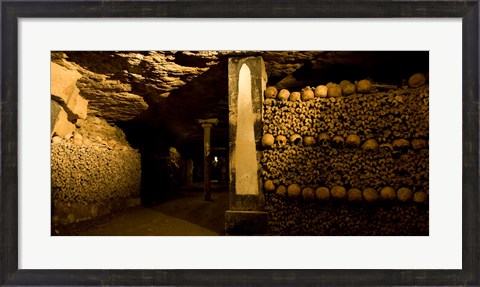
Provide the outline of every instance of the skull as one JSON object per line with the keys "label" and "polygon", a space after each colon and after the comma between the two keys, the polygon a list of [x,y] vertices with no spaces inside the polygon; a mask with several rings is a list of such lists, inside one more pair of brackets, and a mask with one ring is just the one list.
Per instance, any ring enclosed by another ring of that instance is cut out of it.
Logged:
{"label": "skull", "polygon": [[354,134],[351,134],[347,136],[346,141],[346,145],[350,147],[358,147],[360,145],[360,141],[361,141],[359,136]]}
{"label": "skull", "polygon": [[314,137],[310,136],[305,136],[303,140],[304,145],[306,146],[310,146],[315,145],[316,142]]}
{"label": "skull", "polygon": [[338,136],[334,136],[332,140],[333,144],[337,147],[342,147],[344,145],[344,141],[343,137],[336,135]]}
{"label": "skull", "polygon": [[278,147],[284,147],[287,143],[287,138],[285,136],[281,135],[277,136],[275,140],[276,140]]}
{"label": "skull", "polygon": [[300,101],[301,101],[301,96],[300,92],[292,92],[289,97],[289,101],[293,102]]}
{"label": "skull", "polygon": [[290,141],[295,145],[300,145],[298,144],[302,143],[302,138],[299,134],[295,134],[290,137]]}
{"label": "skull", "polygon": [[366,151],[372,151],[377,149],[378,148],[378,144],[376,140],[374,139],[369,139],[363,144],[362,149]]}
{"label": "skull", "polygon": [[273,135],[269,134],[265,134],[262,138],[261,143],[262,141],[262,146],[264,147],[268,147],[272,146],[274,142],[274,138]]}
{"label": "skull", "polygon": [[281,89],[277,96],[279,100],[284,101],[288,100],[290,96],[290,92],[286,89],[282,89],[282,91]]}
{"label": "skull", "polygon": [[393,141],[393,147],[397,149],[405,149],[410,146],[410,144],[408,140],[402,139],[397,139]]}
{"label": "skull", "polygon": [[318,141],[320,145],[324,147],[328,147],[330,142],[330,138],[327,133],[321,133],[318,138]]}

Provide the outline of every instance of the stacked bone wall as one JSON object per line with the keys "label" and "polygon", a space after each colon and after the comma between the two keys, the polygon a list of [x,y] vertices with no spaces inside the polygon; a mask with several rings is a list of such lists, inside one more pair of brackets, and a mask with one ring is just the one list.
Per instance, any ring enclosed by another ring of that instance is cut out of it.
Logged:
{"label": "stacked bone wall", "polygon": [[140,154],[128,144],[121,129],[110,125],[102,119],[94,117],[90,117],[85,120],[77,120],[75,129],[70,133],[62,137],[57,135],[52,136],[51,153],[51,179],[53,214],[53,224],[68,224],[92,218],[110,213],[116,210],[139,204],[141,172]]}
{"label": "stacked bone wall", "polygon": [[263,113],[264,122],[262,143],[263,147],[261,162],[267,211],[272,234],[289,235],[428,235],[428,167],[428,104],[429,98],[428,83],[414,83],[409,87],[376,87],[367,81],[367,88],[343,82],[342,86],[330,84],[322,89],[305,89],[292,97],[290,92],[267,89]]}

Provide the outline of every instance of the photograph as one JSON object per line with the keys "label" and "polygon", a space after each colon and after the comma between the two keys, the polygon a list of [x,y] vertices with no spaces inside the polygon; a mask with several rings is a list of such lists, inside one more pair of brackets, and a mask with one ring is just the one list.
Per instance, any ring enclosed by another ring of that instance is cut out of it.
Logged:
{"label": "photograph", "polygon": [[449,286],[480,286],[479,265],[479,63],[479,0],[447,1],[260,1],[154,1],[90,1],[0,0],[1,33],[0,110],[0,286]]}
{"label": "photograph", "polygon": [[51,170],[51,236],[429,236],[429,51],[288,51],[257,51],[211,50],[189,51],[64,51],[51,51],[50,68],[51,90],[50,108]]}

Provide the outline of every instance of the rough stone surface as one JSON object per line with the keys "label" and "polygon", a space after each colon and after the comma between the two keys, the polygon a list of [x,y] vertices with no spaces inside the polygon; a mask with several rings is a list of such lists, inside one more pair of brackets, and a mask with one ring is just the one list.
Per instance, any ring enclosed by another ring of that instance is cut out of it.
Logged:
{"label": "rough stone surface", "polygon": [[55,63],[51,63],[51,94],[62,98],[66,103],[71,95],[75,93],[76,83],[82,76],[76,69],[68,69],[59,65]]}
{"label": "rough stone surface", "polygon": [[56,107],[55,110],[58,111],[58,112],[55,119],[54,120],[52,116],[52,122],[51,136],[57,135],[61,137],[65,137],[70,134],[76,129],[75,125],[71,123],[68,119],[68,116],[64,109],[55,104],[52,105]]}
{"label": "rough stone surface", "polygon": [[52,62],[51,65],[51,96],[56,101],[65,109],[69,116],[69,120],[73,122],[78,118],[85,119],[87,115],[87,111],[88,101],[81,97],[79,93],[80,92],[77,86],[77,81],[82,75],[75,70],[70,70]]}
{"label": "rough stone surface", "polygon": [[52,100],[51,101],[50,111],[51,123],[50,130],[53,131],[55,123],[56,123],[58,116],[62,108],[56,101]]}

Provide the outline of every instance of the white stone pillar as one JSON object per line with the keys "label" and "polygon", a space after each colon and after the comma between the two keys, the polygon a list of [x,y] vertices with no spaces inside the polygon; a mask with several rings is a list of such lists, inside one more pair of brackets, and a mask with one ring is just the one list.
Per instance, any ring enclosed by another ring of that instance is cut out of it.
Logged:
{"label": "white stone pillar", "polygon": [[267,213],[263,211],[264,207],[264,197],[261,191],[260,153],[257,149],[262,133],[262,108],[263,96],[267,80],[264,62],[261,57],[248,57],[244,58],[230,58],[228,67],[229,77],[229,179],[230,209],[226,213],[226,234],[250,235],[266,233],[267,225]]}

